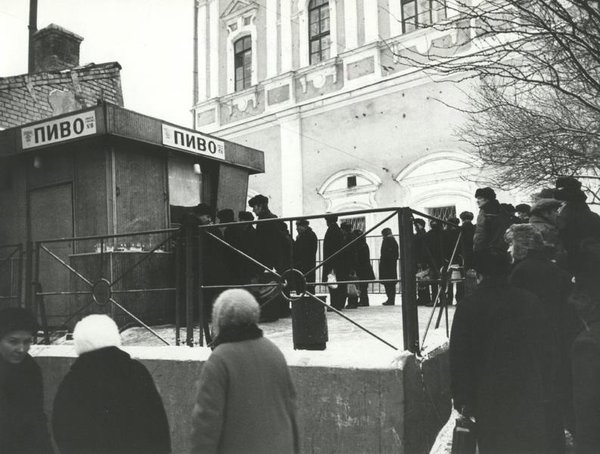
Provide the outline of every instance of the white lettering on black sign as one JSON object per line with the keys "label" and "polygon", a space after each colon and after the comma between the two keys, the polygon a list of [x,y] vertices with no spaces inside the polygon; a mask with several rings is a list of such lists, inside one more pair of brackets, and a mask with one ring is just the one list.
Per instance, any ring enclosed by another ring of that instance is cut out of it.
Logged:
{"label": "white lettering on black sign", "polygon": [[91,111],[54,120],[28,127],[24,127],[21,131],[22,137],[22,148],[27,149],[49,144],[65,141],[84,136],[92,135],[96,133],[96,120],[95,111]]}
{"label": "white lettering on black sign", "polygon": [[163,145],[185,150],[219,159],[225,159],[225,149],[224,142],[201,134],[184,130],[167,124],[163,124],[162,129],[162,137]]}

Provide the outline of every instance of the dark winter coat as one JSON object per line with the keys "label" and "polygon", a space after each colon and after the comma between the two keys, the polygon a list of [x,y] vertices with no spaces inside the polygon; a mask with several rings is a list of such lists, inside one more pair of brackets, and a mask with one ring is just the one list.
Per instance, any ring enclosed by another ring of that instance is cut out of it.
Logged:
{"label": "dark winter coat", "polygon": [[26,355],[24,360],[18,364],[11,364],[0,358],[0,453],[13,454],[51,454],[52,452],[46,419],[43,409],[43,386],[40,368],[30,355]]}
{"label": "dark winter coat", "polygon": [[[256,230],[251,224],[240,226],[240,250],[253,259],[257,260],[256,245],[257,247]],[[244,283],[250,282],[251,278],[263,272],[257,265],[248,259],[241,256],[237,258],[240,262],[240,272]]]}
{"label": "dark winter coat", "polygon": [[473,241],[473,247],[474,251],[482,250],[490,247],[503,250],[507,250],[508,246],[504,240],[504,235],[507,229],[511,224],[509,215],[501,208],[499,202],[495,199],[489,201],[481,207],[477,219]]}
{"label": "dark winter coat", "polygon": [[341,229],[337,224],[331,224],[328,228],[324,237],[323,248],[323,257],[324,263],[322,267],[322,273],[323,281],[327,281],[327,275],[333,270],[336,275],[338,280],[342,280],[348,274],[349,270],[348,265],[344,259],[345,253],[338,254],[332,260],[326,260],[333,255],[344,246],[345,242],[343,231]]}
{"label": "dark winter coat", "polygon": [[[318,240],[316,235],[310,227],[307,227],[306,230],[298,234],[294,243],[294,255],[295,267],[304,273],[312,269],[316,266],[316,257],[318,246]],[[307,277],[307,281],[314,282],[316,275],[314,271]]]}
{"label": "dark winter coat", "polygon": [[594,454],[600,452],[600,319],[593,321],[588,321],[588,328],[579,334],[572,346],[573,393],[576,425],[575,436],[576,454]]}
{"label": "dark winter coat", "polygon": [[435,226],[425,233],[424,240],[424,252],[428,265],[435,273],[439,272],[445,261],[446,245],[445,247],[446,237],[445,232],[440,225]]}
{"label": "dark winter coat", "polygon": [[368,245],[364,239],[357,241],[356,252],[357,252],[356,256],[357,258],[356,267],[357,275],[360,280],[374,280],[375,278],[374,272],[371,264],[370,255],[370,250]]}
{"label": "dark winter coat", "polygon": [[567,202],[559,212],[557,220],[557,225],[559,229],[561,239],[567,255],[567,267],[569,271],[574,272],[577,268],[580,243],[587,238],[593,238],[600,239],[600,216],[592,212],[584,200]]}
{"label": "dark winter coat", "polygon": [[263,337],[223,343],[217,346],[201,369],[197,395],[192,417],[191,454],[290,454],[299,452],[299,443],[295,403],[295,389],[284,356],[271,341]]}
{"label": "dark winter coat", "polygon": [[571,279],[569,274],[545,257],[544,252],[530,252],[528,256],[514,265],[509,279],[511,284],[515,287],[527,290],[536,295],[540,301],[543,312],[550,328],[554,351],[552,369],[549,379],[547,417],[549,441],[556,449],[548,452],[561,452],[564,448],[564,420],[571,412],[571,368],[570,349],[577,332],[579,324],[573,307],[567,303],[568,298],[571,291]]}
{"label": "dark winter coat", "polygon": [[392,235],[384,237],[381,245],[379,266],[379,279],[397,279],[397,263],[399,255],[398,243]]}
{"label": "dark winter coat", "polygon": [[450,342],[451,389],[455,407],[460,410],[465,405],[477,420],[479,452],[483,454],[492,453],[545,453],[545,419],[546,381],[550,368],[552,352],[548,345],[547,325],[543,317],[543,310],[537,297],[529,292],[508,286],[504,279],[485,279],[474,293],[465,297],[458,305],[454,317]]}
{"label": "dark winter coat", "polygon": [[54,438],[62,454],[162,454],[171,452],[169,427],[162,401],[151,376],[144,366],[116,347],[108,347],[83,354],[76,360],[60,385],[54,402],[53,421]]}
{"label": "dark winter coat", "polygon": [[465,269],[471,269],[473,265],[473,246],[475,230],[475,226],[469,221],[467,221],[462,223],[461,228],[461,252],[463,260],[463,264]]}
{"label": "dark winter coat", "polygon": [[[268,268],[280,271],[289,263],[285,264],[285,258],[288,253],[284,249],[288,244],[283,232],[284,226],[281,221],[272,221],[270,222],[262,222],[256,224],[256,246],[255,253],[258,261]],[[273,219],[277,219],[276,215],[270,212],[258,216],[258,220]]]}

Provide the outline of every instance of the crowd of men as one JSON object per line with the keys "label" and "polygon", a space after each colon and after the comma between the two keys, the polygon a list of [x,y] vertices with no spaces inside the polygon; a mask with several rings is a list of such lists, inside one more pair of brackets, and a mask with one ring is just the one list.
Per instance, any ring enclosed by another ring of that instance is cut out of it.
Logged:
{"label": "crowd of men", "polygon": [[[565,430],[575,437],[576,453],[600,452],[600,217],[589,209],[579,181],[568,176],[557,180],[555,188],[542,191],[531,206],[522,204],[513,209],[500,203],[491,187],[478,189],[475,195],[480,209],[474,226],[471,213],[462,213],[463,223],[460,227],[464,264],[476,273],[478,285],[472,293],[460,295],[454,316],[450,342],[451,383],[454,406],[464,417],[475,417],[479,453],[565,453]],[[433,249],[429,242],[430,256],[449,262],[450,258]],[[431,231],[420,236],[426,242]]]}
{"label": "crowd of men", "polygon": [[[253,212],[239,211],[237,221],[247,221],[242,224],[236,222],[233,209],[222,209],[216,212],[218,223],[213,223],[211,206],[201,203],[188,212],[188,221],[203,226],[206,233],[219,239],[204,240],[203,267],[203,282],[208,286],[274,283],[274,275],[269,270],[281,274],[292,267],[305,274],[306,288],[311,293],[315,292],[317,282],[327,283],[331,307],[339,311],[369,305],[368,283],[362,281],[375,281],[375,273],[372,266],[370,249],[361,229],[353,229],[351,222],[345,221],[339,223],[337,215],[325,215],[327,229],[323,240],[322,267],[318,274],[317,259],[319,241],[308,220],[300,219],[295,222],[297,234],[294,239],[285,222],[277,220],[277,216],[270,211],[267,197],[259,194],[248,201]],[[383,305],[395,305],[397,281],[398,244],[390,228],[384,228],[381,233],[382,237],[378,275],[385,289],[387,298]],[[289,302],[284,298],[277,298],[274,287],[255,287],[251,290],[260,302],[271,301],[262,307],[261,322],[268,322],[290,315]],[[221,290],[213,289],[206,292],[208,301],[213,301]],[[347,283],[356,280],[356,285]]]}

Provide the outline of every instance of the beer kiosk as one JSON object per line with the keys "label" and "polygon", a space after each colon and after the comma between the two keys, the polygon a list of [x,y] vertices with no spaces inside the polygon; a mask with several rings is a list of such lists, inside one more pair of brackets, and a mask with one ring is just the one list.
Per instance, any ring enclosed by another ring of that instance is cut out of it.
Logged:
{"label": "beer kiosk", "polygon": [[[77,313],[102,312],[93,304],[89,310],[82,307],[90,302],[89,283],[103,276],[110,280],[120,279],[111,290],[123,293],[117,298],[122,305],[148,323],[158,323],[172,316],[175,297],[172,291],[142,292],[146,288],[172,288],[175,264],[173,251],[168,242],[138,267],[133,266],[166,237],[164,233],[142,237],[98,238],[81,241],[44,242],[59,238],[74,238],[171,229],[173,207],[194,206],[202,201],[218,209],[231,208],[236,212],[245,209],[249,175],[264,172],[263,152],[153,118],[107,103],[10,129],[0,131],[0,244],[27,244],[33,265],[24,273],[25,292],[32,296],[31,282],[40,282],[50,327],[58,327]],[[113,315],[118,319],[126,316],[117,310]],[[141,291],[128,293],[123,290],[133,288]]]}

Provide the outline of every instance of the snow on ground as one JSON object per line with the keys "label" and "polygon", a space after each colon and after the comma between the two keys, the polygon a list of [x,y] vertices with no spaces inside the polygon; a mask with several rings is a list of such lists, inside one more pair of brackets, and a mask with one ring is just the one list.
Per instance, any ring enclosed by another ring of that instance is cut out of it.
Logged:
{"label": "snow on ground", "polygon": [[[274,342],[283,352],[290,365],[368,368],[382,368],[397,367],[397,363],[403,360],[403,339],[401,306],[382,306],[385,295],[371,295],[371,306],[342,311],[344,314],[396,347],[396,350],[376,339],[348,321],[332,312],[326,313],[329,336],[326,351],[293,350],[292,321],[289,317],[273,322],[260,324],[265,336]],[[143,327],[134,327],[122,332],[123,346],[138,346],[152,347],[165,345],[161,341]],[[445,326],[443,320],[439,329],[434,330],[437,314],[437,310],[425,344],[426,350],[434,348],[447,341]],[[175,328],[172,324],[152,327],[155,331],[169,343],[175,345]],[[419,307],[419,330],[421,341],[432,308]],[[184,326],[180,332],[181,344],[185,343],[186,330]],[[198,345],[198,329],[194,333],[194,345]],[[454,311],[454,307],[448,309],[450,324]],[[198,353],[198,358],[206,356],[206,352]],[[134,354],[141,353],[143,349],[136,349]],[[190,349],[182,344],[181,349]],[[204,351],[205,348],[193,347]]]}

